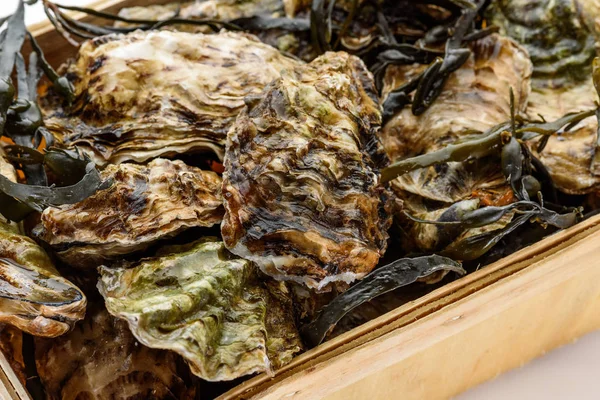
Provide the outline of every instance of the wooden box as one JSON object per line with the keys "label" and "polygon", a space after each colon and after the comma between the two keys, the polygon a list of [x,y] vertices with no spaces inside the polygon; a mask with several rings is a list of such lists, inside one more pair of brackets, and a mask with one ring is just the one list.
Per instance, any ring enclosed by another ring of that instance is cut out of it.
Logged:
{"label": "wooden box", "polygon": [[[219,399],[254,399],[291,400],[326,399],[330,400],[391,399],[400,397],[404,400],[449,398],[512,368],[518,367],[554,348],[562,345],[600,327],[600,215],[549,237],[533,245],[449,284],[325,343],[297,357],[272,378],[263,374],[248,380],[223,395]],[[49,22],[30,27],[46,52],[48,60],[56,66],[76,51],[55,32]],[[29,399],[28,395],[0,352],[0,399]],[[103,0],[89,7],[115,12],[122,7],[142,4],[165,3],[165,0]]]}

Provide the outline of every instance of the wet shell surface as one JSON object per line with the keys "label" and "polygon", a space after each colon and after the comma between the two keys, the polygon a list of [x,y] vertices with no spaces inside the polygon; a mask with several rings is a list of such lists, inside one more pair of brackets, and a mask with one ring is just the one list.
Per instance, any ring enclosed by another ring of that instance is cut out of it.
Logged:
{"label": "wet shell surface", "polygon": [[[525,113],[529,96],[532,65],[526,51],[513,40],[499,35],[492,35],[470,44],[471,56],[462,67],[450,75],[439,98],[421,116],[414,116],[409,107],[400,111],[382,129],[382,141],[388,155],[393,161],[441,149],[449,144],[466,139],[510,119],[509,87],[513,87],[516,112]],[[412,171],[392,181],[391,187],[397,197],[403,200],[404,211],[416,217],[427,220],[437,220],[453,203],[474,198],[473,202],[468,204],[476,209],[481,205],[477,197],[489,198],[492,205],[498,205],[510,190],[499,166],[499,160],[487,158],[470,163],[450,162]],[[480,228],[441,234],[446,228],[425,224],[417,224],[401,216],[404,228],[408,233],[404,246],[421,251],[438,251],[463,237],[481,233],[485,230]],[[388,68],[384,81],[384,95],[402,85],[422,71],[424,65],[394,66]],[[502,228],[511,218],[507,218],[497,225],[486,227],[486,230]],[[508,201],[514,198],[509,196]]]}
{"label": "wet shell surface", "polygon": [[[527,49],[533,64],[532,92],[528,99],[527,114],[531,119],[538,119],[541,114],[548,121],[557,119],[568,113],[590,110],[596,107],[597,95],[592,82],[592,60],[597,54],[596,50],[600,17],[600,0],[569,0],[547,1],[502,0],[494,4],[489,13],[493,23],[501,27],[501,32],[519,42]],[[547,168],[557,189],[570,194],[584,194],[596,190],[600,183],[600,151],[597,147],[597,119],[590,116],[568,132],[551,137],[541,153],[536,152],[538,140],[531,141],[531,149]]]}
{"label": "wet shell surface", "polygon": [[34,336],[56,337],[69,331],[77,321],[83,319],[87,302],[86,298],[82,291],[59,274],[47,253],[30,238],[21,234],[13,227],[0,221],[0,323],[8,323]]}
{"label": "wet shell surface", "polygon": [[76,204],[47,208],[43,213],[37,235],[56,249],[59,257],[73,267],[95,267],[120,256],[142,250],[159,240],[170,237],[186,229],[197,227],[209,227],[221,222],[223,214],[221,195],[221,179],[216,173],[189,166],[178,160],[155,159],[147,165],[129,164],[111,165],[102,172],[103,178],[112,180],[111,186]]}
{"label": "wet shell surface", "polygon": [[149,347],[170,350],[180,354],[188,363],[193,374],[210,381],[230,380],[256,372],[271,372],[290,361],[302,347],[293,319],[290,298],[284,283],[259,281],[257,271],[251,262],[236,257],[227,251],[222,242],[208,238],[187,245],[163,247],[155,257],[145,258],[138,262],[117,264],[113,267],[101,267],[99,271],[101,276],[98,286],[110,313],[127,321],[132,332],[140,342]]}
{"label": "wet shell surface", "polygon": [[84,321],[77,324],[72,332],[55,339],[35,339],[35,349],[37,372],[44,386],[48,400],[72,400],[79,399],[112,400],[149,399],[190,400],[194,398],[194,390],[187,388],[182,379],[177,376],[176,356],[169,352],[150,349],[138,343],[129,330],[126,323],[113,317],[104,309],[91,309]]}
{"label": "wet shell surface", "polygon": [[340,281],[351,282],[362,277],[374,268],[385,251],[390,217],[384,210],[385,204],[379,184],[378,166],[386,160],[376,134],[381,122],[380,106],[375,99],[372,76],[359,58],[340,52],[325,54],[309,64],[292,70],[268,86],[263,93],[246,99],[248,107],[238,118],[228,135],[223,190],[226,212],[221,231],[227,248],[239,256],[257,263],[264,272],[274,277],[303,283],[313,288],[322,289],[332,282]]}
{"label": "wet shell surface", "polygon": [[76,146],[90,155],[97,164],[118,163],[130,160],[142,162],[153,158],[191,152],[212,152],[222,158],[227,131],[244,105],[244,96],[260,93],[265,86],[280,75],[280,71],[296,66],[300,63],[283,55],[276,49],[262,43],[252,35],[228,32],[209,35],[167,31],[138,31],[126,35],[114,34],[87,41],[82,46],[75,61],[68,66],[67,75],[75,87],[76,100],[71,107],[57,111],[58,105],[46,98],[46,127],[65,145]]}

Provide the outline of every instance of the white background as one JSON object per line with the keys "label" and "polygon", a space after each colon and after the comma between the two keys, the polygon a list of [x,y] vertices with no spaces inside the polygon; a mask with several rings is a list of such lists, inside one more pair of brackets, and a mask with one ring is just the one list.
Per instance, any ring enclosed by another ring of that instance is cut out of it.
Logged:
{"label": "white background", "polygon": [[[479,386],[457,397],[457,400],[539,400],[559,399],[590,400],[600,400],[600,332],[588,335],[575,343],[552,352],[541,358],[536,360],[520,369],[509,372],[492,381]],[[39,3],[33,7],[28,7],[26,18],[28,24],[42,21],[45,17]],[[17,0],[0,0],[0,17],[7,15],[16,8]],[[88,0],[59,0],[59,4],[84,5],[91,2]]]}

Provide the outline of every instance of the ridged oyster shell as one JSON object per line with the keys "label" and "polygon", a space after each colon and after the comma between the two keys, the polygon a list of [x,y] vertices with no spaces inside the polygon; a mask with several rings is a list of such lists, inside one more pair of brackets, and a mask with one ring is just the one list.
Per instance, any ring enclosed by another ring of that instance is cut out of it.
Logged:
{"label": "ridged oyster shell", "polygon": [[150,349],[138,343],[129,330],[126,323],[112,317],[105,309],[94,309],[87,315],[85,320],[77,324],[72,332],[55,339],[36,339],[35,346],[37,371],[44,386],[48,400],[74,400],[79,399],[102,400],[162,399],[177,400],[190,400],[194,398],[194,388],[188,389],[177,373],[176,356],[169,352]]}
{"label": "ridged oyster shell", "polygon": [[[492,35],[469,45],[472,54],[463,66],[450,75],[441,94],[421,116],[415,116],[409,106],[398,112],[384,127],[381,133],[384,146],[389,157],[394,160],[410,157],[437,150],[476,133],[481,132],[510,119],[509,87],[513,87],[516,112],[525,113],[529,96],[532,65],[526,51],[511,39],[498,35]],[[403,201],[405,211],[418,218],[435,221],[450,205],[462,200],[473,199],[479,207],[478,197],[489,198],[493,205],[501,205],[502,197],[510,190],[502,173],[499,160],[489,158],[468,163],[452,162],[412,171],[392,181],[391,186],[396,196]],[[434,225],[415,223],[400,216],[404,230],[408,233],[404,245],[408,250],[439,251],[450,243],[440,243],[439,233],[441,229]],[[389,66],[384,79],[384,96],[422,71],[425,66]],[[480,233],[492,227],[455,232],[455,240]],[[506,218],[491,228],[502,228],[511,218]]]}
{"label": "ridged oyster shell", "polygon": [[248,107],[238,118],[228,135],[223,190],[226,212],[221,231],[227,248],[241,257],[254,261],[266,273],[278,279],[293,280],[321,290],[333,281],[351,282],[364,276],[374,268],[386,249],[390,219],[386,212],[379,181],[378,167],[385,157],[376,135],[381,122],[380,107],[375,97],[372,77],[360,59],[341,52],[329,52],[307,65],[296,68],[270,84],[261,95],[247,99]]}
{"label": "ridged oyster shell", "polygon": [[[462,67],[450,75],[441,94],[422,115],[415,116],[409,107],[405,107],[386,123],[381,132],[382,141],[387,154],[393,161],[402,158],[415,156],[438,149],[476,132],[482,132],[493,126],[510,119],[509,89],[513,88],[517,112],[525,112],[530,91],[530,82],[532,67],[527,52],[512,39],[494,34],[471,44],[470,49],[472,54]],[[425,69],[426,65],[389,66],[384,79],[383,98],[390,92],[406,83]]]}
{"label": "ridged oyster shell", "polygon": [[121,263],[113,268],[101,267],[99,271],[101,276],[98,286],[110,313],[127,321],[132,332],[141,343],[153,348],[167,349],[180,354],[188,363],[193,374],[210,381],[229,380],[256,372],[269,372],[289,362],[302,347],[293,319],[290,299],[284,283],[271,281],[266,283],[258,280],[255,267],[249,261],[237,258],[227,251],[222,242],[207,238],[187,245],[164,247],[157,256],[132,263]]}
{"label": "ridged oyster shell", "polygon": [[221,222],[223,214],[221,195],[221,179],[216,173],[189,166],[178,160],[155,159],[146,165],[130,164],[111,165],[101,172],[104,179],[112,179],[112,185],[79,203],[48,208],[42,213],[41,222],[36,234],[56,249],[59,257],[73,267],[95,267],[120,256],[142,250],[159,240],[170,237],[186,229],[194,227],[209,227]]}
{"label": "ridged oyster shell", "polygon": [[[500,26],[502,32],[522,44],[529,52],[533,65],[532,92],[528,99],[527,115],[536,120],[540,114],[547,120],[554,120],[568,113],[594,109],[597,95],[592,82],[592,60],[597,53],[596,49],[600,16],[600,0],[564,0],[548,1],[502,0],[494,3],[489,12],[493,23]],[[551,137],[542,153],[536,154],[538,140],[530,141],[531,148],[548,170],[557,188],[566,193],[575,194],[589,193],[600,185],[600,167],[597,143],[597,119],[591,116],[566,133]]]}
{"label": "ridged oyster shell", "polygon": [[209,35],[161,30],[104,36],[85,42],[81,47],[75,61],[68,66],[67,75],[74,85],[76,98],[72,107],[54,112],[58,105],[47,99],[45,104],[47,128],[66,145],[76,146],[90,155],[97,164],[118,163],[129,160],[141,162],[158,157],[190,152],[207,151],[222,156],[227,131],[244,105],[244,96],[258,93],[270,82],[279,76],[281,70],[297,66],[298,62],[283,55],[275,49],[262,43],[254,36],[240,33],[224,32]]}

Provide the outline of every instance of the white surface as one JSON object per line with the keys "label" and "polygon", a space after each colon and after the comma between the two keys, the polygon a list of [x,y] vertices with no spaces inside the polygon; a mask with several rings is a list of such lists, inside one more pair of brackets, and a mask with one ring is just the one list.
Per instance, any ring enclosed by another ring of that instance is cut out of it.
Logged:
{"label": "white surface", "polygon": [[[38,3],[32,6],[26,6],[26,23],[27,25],[39,22],[44,20],[46,16],[41,5],[41,0],[38,0]],[[0,0],[0,17],[5,16],[9,14],[16,9],[19,0]],[[55,1],[57,4],[68,5],[74,5],[83,6],[87,4],[92,2],[88,0],[57,0]]]}
{"label": "white surface", "polygon": [[555,350],[519,369],[513,370],[500,376],[495,380],[483,384],[470,390],[455,398],[455,400],[548,400],[552,399],[595,400],[600,399],[600,332],[595,332],[584,337],[574,343]]}
{"label": "white surface", "polygon": [[[509,372],[490,382],[485,383],[457,397],[456,400],[552,400],[557,399],[600,400],[600,332],[588,335],[575,343],[554,351],[520,369]],[[46,17],[39,3],[32,7],[28,7],[26,17],[28,25],[42,20]],[[17,0],[1,0],[0,16],[6,15],[17,6]],[[60,0],[60,4],[83,5],[90,2],[86,0]]]}

